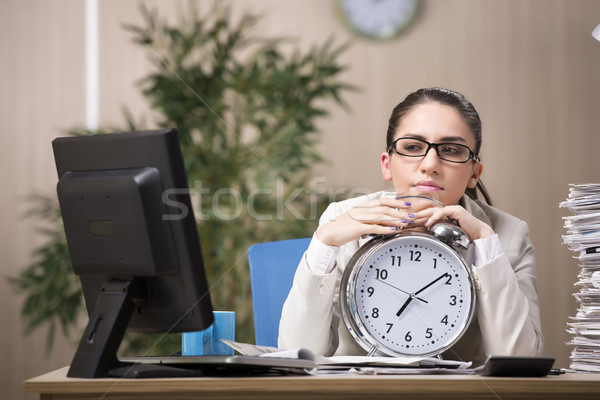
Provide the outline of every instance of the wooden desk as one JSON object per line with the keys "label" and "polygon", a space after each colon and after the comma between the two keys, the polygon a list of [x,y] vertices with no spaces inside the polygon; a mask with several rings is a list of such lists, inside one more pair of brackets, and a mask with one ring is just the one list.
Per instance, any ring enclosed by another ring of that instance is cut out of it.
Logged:
{"label": "wooden desk", "polygon": [[347,375],[251,377],[235,378],[225,377],[203,378],[126,379],[83,379],[66,377],[68,366],[41,376],[25,381],[24,388],[26,392],[40,393],[41,400],[60,399],[168,399],[278,399],[399,399],[519,399],[600,399],[600,374],[569,374],[539,378],[496,378],[471,375],[426,375],[382,376]]}

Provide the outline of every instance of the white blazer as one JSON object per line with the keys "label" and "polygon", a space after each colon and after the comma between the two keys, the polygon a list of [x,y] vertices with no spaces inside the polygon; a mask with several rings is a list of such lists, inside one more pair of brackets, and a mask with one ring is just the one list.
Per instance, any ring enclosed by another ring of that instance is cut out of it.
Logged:
{"label": "white blazer", "polygon": [[[543,342],[540,323],[535,271],[534,249],[529,239],[529,229],[525,222],[486,204],[463,196],[462,203],[469,213],[492,227],[499,237],[503,253],[486,264],[472,269],[478,282],[477,297],[477,310],[467,331],[457,343],[443,354],[443,358],[467,361],[472,361],[475,365],[483,363],[489,355],[510,355],[533,356],[541,355]],[[305,253],[296,272],[292,288],[284,305],[280,322],[278,347],[288,349],[305,347],[320,355],[365,355],[366,353],[353,339],[340,316],[338,293],[341,276],[350,258],[370,238],[359,238],[340,247],[336,259],[335,267],[331,273],[322,275],[313,274],[308,267]],[[362,202],[384,197],[386,192],[379,192],[331,204],[320,218],[320,226],[334,219]],[[469,264],[473,258],[471,246],[469,251],[463,255]]]}

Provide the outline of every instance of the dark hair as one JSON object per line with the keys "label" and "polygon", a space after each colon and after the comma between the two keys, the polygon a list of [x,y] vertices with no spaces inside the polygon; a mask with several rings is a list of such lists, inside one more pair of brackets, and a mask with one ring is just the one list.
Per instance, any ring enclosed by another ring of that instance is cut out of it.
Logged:
{"label": "dark hair", "polygon": [[[482,141],[482,123],[478,113],[473,105],[460,93],[447,89],[434,87],[420,89],[410,94],[394,108],[390,117],[388,127],[386,138],[386,148],[390,147],[394,139],[394,136],[402,118],[416,106],[430,102],[435,102],[452,107],[460,113],[470,128],[474,136],[476,144],[473,150],[478,159]],[[478,180],[476,188],[467,188],[464,193],[473,199],[478,199],[478,189],[487,204],[492,204],[491,200],[481,180]]]}

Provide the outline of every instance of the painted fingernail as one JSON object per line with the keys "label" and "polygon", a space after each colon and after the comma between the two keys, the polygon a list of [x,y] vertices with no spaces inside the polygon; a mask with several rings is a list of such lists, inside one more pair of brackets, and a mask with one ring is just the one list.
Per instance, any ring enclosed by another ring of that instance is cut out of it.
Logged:
{"label": "painted fingernail", "polygon": [[410,218],[414,218],[416,216],[413,214],[408,214],[409,219]]}
{"label": "painted fingernail", "polygon": [[397,227],[393,226],[395,227],[391,227],[390,230],[391,231],[396,231],[397,229]]}
{"label": "painted fingernail", "polygon": [[409,202],[405,201],[405,205],[408,206],[412,205],[411,204],[411,202]]}
{"label": "painted fingernail", "polygon": [[401,219],[402,224],[403,223],[407,223],[408,221],[405,219]]}

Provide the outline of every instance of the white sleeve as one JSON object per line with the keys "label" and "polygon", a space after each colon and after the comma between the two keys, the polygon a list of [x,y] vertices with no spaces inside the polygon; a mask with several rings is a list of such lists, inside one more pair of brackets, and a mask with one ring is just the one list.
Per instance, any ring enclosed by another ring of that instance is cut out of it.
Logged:
{"label": "white sleeve", "polygon": [[[319,355],[332,356],[336,350],[339,342],[337,330],[339,322],[334,312],[333,305],[340,273],[336,269],[336,258],[339,248],[331,248],[321,242],[314,235],[308,249],[304,254],[295,273],[293,285],[283,306],[279,327],[278,347],[284,349],[291,349],[305,347]],[[319,226],[335,218],[341,212],[336,203],[332,203],[322,215]],[[319,272],[329,270],[329,273]]]}
{"label": "white sleeve", "polygon": [[[534,249],[528,237],[528,229],[526,224],[522,223],[512,231],[510,247],[500,254],[482,265],[477,266],[473,269],[479,288],[477,292],[478,310],[477,314],[481,330],[484,347],[486,355],[506,355],[537,356],[541,354],[543,342],[539,317],[539,308],[536,287]],[[486,248],[484,253],[491,250]]]}
{"label": "white sleeve", "polygon": [[329,356],[333,355],[338,345],[338,336],[336,328],[338,324],[333,308],[334,297],[336,293],[336,283],[338,279],[336,269],[330,274],[316,275],[308,268],[306,252],[297,269],[292,287],[283,307],[279,326],[278,347],[282,349],[292,349],[304,347],[312,350],[315,354]]}
{"label": "white sleeve", "polygon": [[332,272],[334,268],[337,255],[339,251],[339,247],[335,246],[330,246],[323,244],[314,233],[306,253],[306,260],[309,270],[314,274],[319,275],[328,274]]}
{"label": "white sleeve", "polygon": [[501,255],[503,251],[499,238],[497,234],[483,239],[477,239],[473,242],[475,247],[474,248],[474,257],[473,264],[477,267],[487,264],[495,258]]}

